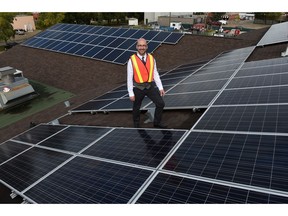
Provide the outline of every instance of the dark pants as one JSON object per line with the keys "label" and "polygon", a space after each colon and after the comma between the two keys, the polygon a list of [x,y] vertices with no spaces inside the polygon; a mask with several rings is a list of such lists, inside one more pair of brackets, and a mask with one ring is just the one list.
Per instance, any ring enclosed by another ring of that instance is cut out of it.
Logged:
{"label": "dark pants", "polygon": [[145,96],[152,100],[156,107],[154,117],[154,125],[158,125],[161,123],[163,108],[164,110],[165,103],[163,99],[160,95],[159,91],[156,85],[154,83],[149,87],[151,88],[146,89],[146,88],[142,90],[138,88],[134,87],[133,92],[134,90],[135,100],[133,104],[133,117],[134,125],[139,125],[140,119],[140,110],[142,102]]}

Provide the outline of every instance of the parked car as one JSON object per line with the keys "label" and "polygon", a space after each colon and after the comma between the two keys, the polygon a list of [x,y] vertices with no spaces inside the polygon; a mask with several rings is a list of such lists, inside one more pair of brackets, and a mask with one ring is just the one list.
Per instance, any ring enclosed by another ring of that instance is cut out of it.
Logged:
{"label": "parked car", "polygon": [[16,29],[15,32],[16,35],[24,35],[25,34],[25,30],[23,29]]}
{"label": "parked car", "polygon": [[221,25],[227,25],[228,24],[227,20],[219,20],[217,21],[223,24]]}

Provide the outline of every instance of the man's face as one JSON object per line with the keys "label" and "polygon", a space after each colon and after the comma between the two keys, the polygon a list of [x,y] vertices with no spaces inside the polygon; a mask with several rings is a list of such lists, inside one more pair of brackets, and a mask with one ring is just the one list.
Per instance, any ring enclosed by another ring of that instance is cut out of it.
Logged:
{"label": "man's face", "polygon": [[146,40],[142,39],[141,39],[139,40],[138,41],[136,47],[136,48],[140,55],[144,55],[146,52],[148,47],[147,44]]}

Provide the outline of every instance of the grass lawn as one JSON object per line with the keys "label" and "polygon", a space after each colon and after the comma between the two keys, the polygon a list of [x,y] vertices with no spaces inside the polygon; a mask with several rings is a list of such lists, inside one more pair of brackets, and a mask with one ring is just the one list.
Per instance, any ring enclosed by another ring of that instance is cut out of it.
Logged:
{"label": "grass lawn", "polygon": [[38,112],[46,109],[61,102],[63,102],[74,96],[72,93],[50,86],[31,80],[29,80],[29,82],[33,87],[35,91],[40,95],[30,101],[26,102],[23,104],[0,112],[0,128],[2,128],[18,121],[29,116]]}

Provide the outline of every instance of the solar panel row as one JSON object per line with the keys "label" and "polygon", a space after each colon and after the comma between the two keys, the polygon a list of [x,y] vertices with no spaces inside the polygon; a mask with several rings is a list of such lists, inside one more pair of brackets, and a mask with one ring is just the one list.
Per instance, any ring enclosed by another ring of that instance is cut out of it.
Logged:
{"label": "solar panel row", "polygon": [[123,28],[84,25],[68,24],[57,24],[32,38],[25,41],[22,45],[30,47],[42,49],[68,54],[105,61],[120,64],[125,64],[129,58],[136,50],[136,43],[137,39],[143,37],[148,41],[148,52],[151,53],[157,49],[162,43],[175,44],[183,37],[183,33],[168,32],[148,30]]}
{"label": "solar panel row", "polygon": [[[180,130],[136,129],[41,124],[27,131],[0,145],[0,155],[10,152],[10,156],[2,159],[0,166],[0,181],[11,188],[29,202],[34,203],[288,203],[287,178],[286,166],[287,136],[236,134],[215,133]],[[248,141],[245,143],[240,141],[244,139]]]}
{"label": "solar panel row", "polygon": [[[161,76],[162,83],[166,91],[166,94],[164,98],[166,110],[171,109],[190,109],[194,107],[200,108],[203,107],[207,107],[233,74],[235,73],[235,71],[252,52],[254,48],[254,46],[223,53],[212,60],[191,64],[183,65],[166,73]],[[124,111],[128,111],[132,109],[132,104],[129,99],[126,86],[125,85],[106,94],[77,107],[69,112],[93,112]],[[152,109],[155,107],[147,97],[143,102],[141,108],[143,110]]]}

